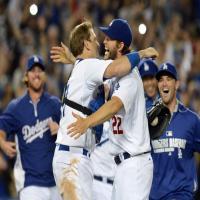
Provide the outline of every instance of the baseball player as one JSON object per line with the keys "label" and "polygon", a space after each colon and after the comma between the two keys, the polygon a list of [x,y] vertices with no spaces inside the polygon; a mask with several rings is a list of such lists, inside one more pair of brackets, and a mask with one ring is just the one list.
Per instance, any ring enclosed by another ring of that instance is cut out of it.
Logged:
{"label": "baseball player", "polygon": [[[153,171],[153,164],[150,153],[150,141],[146,114],[144,93],[142,81],[140,77],[138,69],[134,68],[131,73],[121,78],[116,78],[113,84],[115,88],[112,88],[113,92],[111,99],[107,102],[96,112],[85,118],[75,113],[72,114],[77,120],[76,122],[72,123],[68,126],[68,135],[73,138],[77,138],[82,137],[85,132],[90,128],[111,118],[110,123],[112,127],[112,132],[109,136],[110,147],[109,151],[114,157],[115,162],[117,165],[113,188],[112,199],[117,200],[148,199],[151,186]],[[101,29],[107,37],[107,40],[113,40],[116,33],[112,31],[112,27],[117,25],[113,22],[109,26]],[[120,44],[122,50],[125,45],[122,41]]]}
{"label": "baseball player", "polygon": [[[19,195],[19,200],[58,200],[61,198],[55,185],[52,168],[52,162],[55,145],[56,133],[58,129],[58,123],[60,119],[60,114],[61,102],[57,97],[49,95],[48,93],[44,91],[45,77],[45,66],[41,57],[34,55],[28,59],[24,81],[27,86],[27,92],[22,96],[11,101],[4,112],[0,117],[0,147],[8,156],[12,158],[16,155],[16,160],[14,168],[14,175],[16,188]],[[11,141],[5,141],[9,134],[15,134],[15,142]]]}
{"label": "baseball player", "polygon": [[119,59],[114,61],[108,60],[107,61],[96,59],[98,51],[98,43],[94,32],[92,26],[89,22],[83,22],[83,23],[75,27],[70,34],[70,49],[72,53],[77,59],[74,66],[73,70],[67,85],[66,86],[64,94],[62,112],[62,116],[58,133],[57,142],[56,140],[57,145],[54,156],[53,166],[57,184],[64,199],[71,199],[92,200],[92,184],[93,176],[91,162],[89,158],[91,150],[93,149],[95,142],[95,136],[89,128],[84,135],[77,139],[70,137],[67,133],[66,127],[75,120],[74,119],[72,112],[79,114],[84,117],[90,113],[87,108],[88,105],[92,98],[92,95],[94,91],[99,85],[103,83],[103,78],[110,78],[114,76],[122,76],[126,74],[139,63],[140,58],[147,57],[157,56],[157,52],[152,48],[132,53],[122,57]]}
{"label": "baseball player", "polygon": [[192,200],[195,192],[197,188],[197,176],[194,156],[194,152],[200,152],[200,119],[198,115],[187,108],[176,98],[176,95],[179,85],[178,77],[176,69],[174,65],[168,62],[162,64],[159,69],[156,75],[158,82],[158,87],[163,103],[168,107],[170,111],[172,116],[170,122],[165,131],[159,139],[152,140],[152,155],[154,163],[154,171],[152,187],[150,195],[150,200],[177,199]]}
{"label": "baseball player", "polygon": [[114,176],[116,168],[116,164],[114,162],[113,156],[109,154],[109,147],[110,149],[109,141],[108,136],[109,138],[109,133],[111,130],[109,122],[105,122],[103,126],[103,132],[101,142],[96,145],[94,150],[91,154],[91,158],[93,170],[94,171],[93,190],[93,200],[100,200],[102,199],[107,200],[111,200],[113,184]]}
{"label": "baseball player", "polygon": [[152,107],[158,100],[160,98],[158,92],[157,81],[155,77],[156,74],[158,70],[158,68],[155,62],[151,59],[144,59],[139,63],[138,67],[143,83],[145,93],[146,107],[147,111],[151,109]]}
{"label": "baseball player", "polygon": [[[94,176],[93,186],[94,194],[94,200],[100,200],[102,199],[107,200],[111,200],[112,193],[112,189],[113,181],[115,173],[116,165],[114,161],[113,157],[109,152],[109,148],[110,146],[108,136],[109,138],[109,131],[111,131],[111,126],[110,128],[109,122],[105,122],[103,132],[101,143],[96,146],[93,153],[91,155],[91,159],[93,164]],[[104,44],[105,48],[105,52],[104,59],[115,59],[120,57],[124,54],[130,52],[129,47],[132,41],[132,33],[131,29],[126,20],[118,19],[114,19],[112,22],[112,26],[110,26],[109,31],[111,32],[120,31],[124,34],[113,35],[109,34],[109,36],[105,35]],[[99,28],[103,31],[108,29],[104,27]],[[111,82],[112,85],[112,81],[108,80],[108,86]]]}

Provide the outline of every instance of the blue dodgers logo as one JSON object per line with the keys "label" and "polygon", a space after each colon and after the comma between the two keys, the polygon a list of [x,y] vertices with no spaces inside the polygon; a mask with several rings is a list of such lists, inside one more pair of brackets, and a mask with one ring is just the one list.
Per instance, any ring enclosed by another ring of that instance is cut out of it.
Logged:
{"label": "blue dodgers logo", "polygon": [[53,119],[50,117],[42,121],[37,120],[36,124],[33,126],[25,125],[22,129],[23,137],[27,144],[32,142],[36,139],[39,138],[43,138],[44,133],[49,129],[48,122]]}
{"label": "blue dodgers logo", "polygon": [[155,153],[159,153],[168,152],[168,154],[170,157],[175,150],[176,147],[178,150],[178,158],[181,159],[182,157],[182,149],[185,149],[186,144],[186,140],[185,139],[175,138],[166,138],[162,139],[154,140],[153,139],[152,144],[154,152]]}

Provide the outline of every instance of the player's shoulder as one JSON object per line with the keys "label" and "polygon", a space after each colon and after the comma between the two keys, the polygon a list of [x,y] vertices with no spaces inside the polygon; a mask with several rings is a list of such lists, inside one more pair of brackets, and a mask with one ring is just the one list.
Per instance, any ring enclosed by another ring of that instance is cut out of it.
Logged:
{"label": "player's shoulder", "polygon": [[193,120],[197,121],[195,120],[200,120],[200,116],[195,112],[189,108],[185,106],[182,102],[179,102],[178,107],[179,112],[185,116],[186,118],[187,116],[187,119],[191,121]]}
{"label": "player's shoulder", "polygon": [[44,94],[43,95],[46,100],[52,102],[52,103],[56,103],[61,104],[61,101],[57,96],[49,94],[48,92],[44,92]]}
{"label": "player's shoulder", "polygon": [[136,87],[142,83],[139,82],[141,82],[136,71],[133,70],[132,72],[126,75],[121,78],[120,77],[120,82],[122,82],[122,81],[127,83],[128,84],[129,82],[130,86],[135,87]]}
{"label": "player's shoulder", "polygon": [[6,110],[9,110],[13,112],[16,110],[21,108],[21,105],[25,106],[25,102],[27,98],[27,93],[25,93],[25,94],[21,96],[11,100],[8,104]]}
{"label": "player's shoulder", "polygon": [[86,58],[88,59],[84,59],[79,63],[82,64],[80,63],[85,64],[92,64],[97,63],[95,64],[100,63],[109,63],[113,61],[111,60],[107,60],[96,58]]}

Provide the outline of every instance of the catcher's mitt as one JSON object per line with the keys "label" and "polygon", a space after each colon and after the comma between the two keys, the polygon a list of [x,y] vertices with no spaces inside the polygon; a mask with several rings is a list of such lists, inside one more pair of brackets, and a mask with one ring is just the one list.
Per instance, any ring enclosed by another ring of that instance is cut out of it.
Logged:
{"label": "catcher's mitt", "polygon": [[148,123],[149,127],[150,137],[151,139],[155,139],[161,136],[169,123],[171,116],[170,110],[160,101],[159,100],[152,108],[152,109],[147,112]]}

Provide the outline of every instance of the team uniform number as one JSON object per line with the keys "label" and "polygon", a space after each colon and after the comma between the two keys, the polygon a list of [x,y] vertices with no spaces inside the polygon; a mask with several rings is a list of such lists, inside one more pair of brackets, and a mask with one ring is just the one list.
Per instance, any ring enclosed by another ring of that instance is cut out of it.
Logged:
{"label": "team uniform number", "polygon": [[112,119],[113,134],[123,134],[123,131],[121,125],[121,118],[117,116],[113,116]]}

